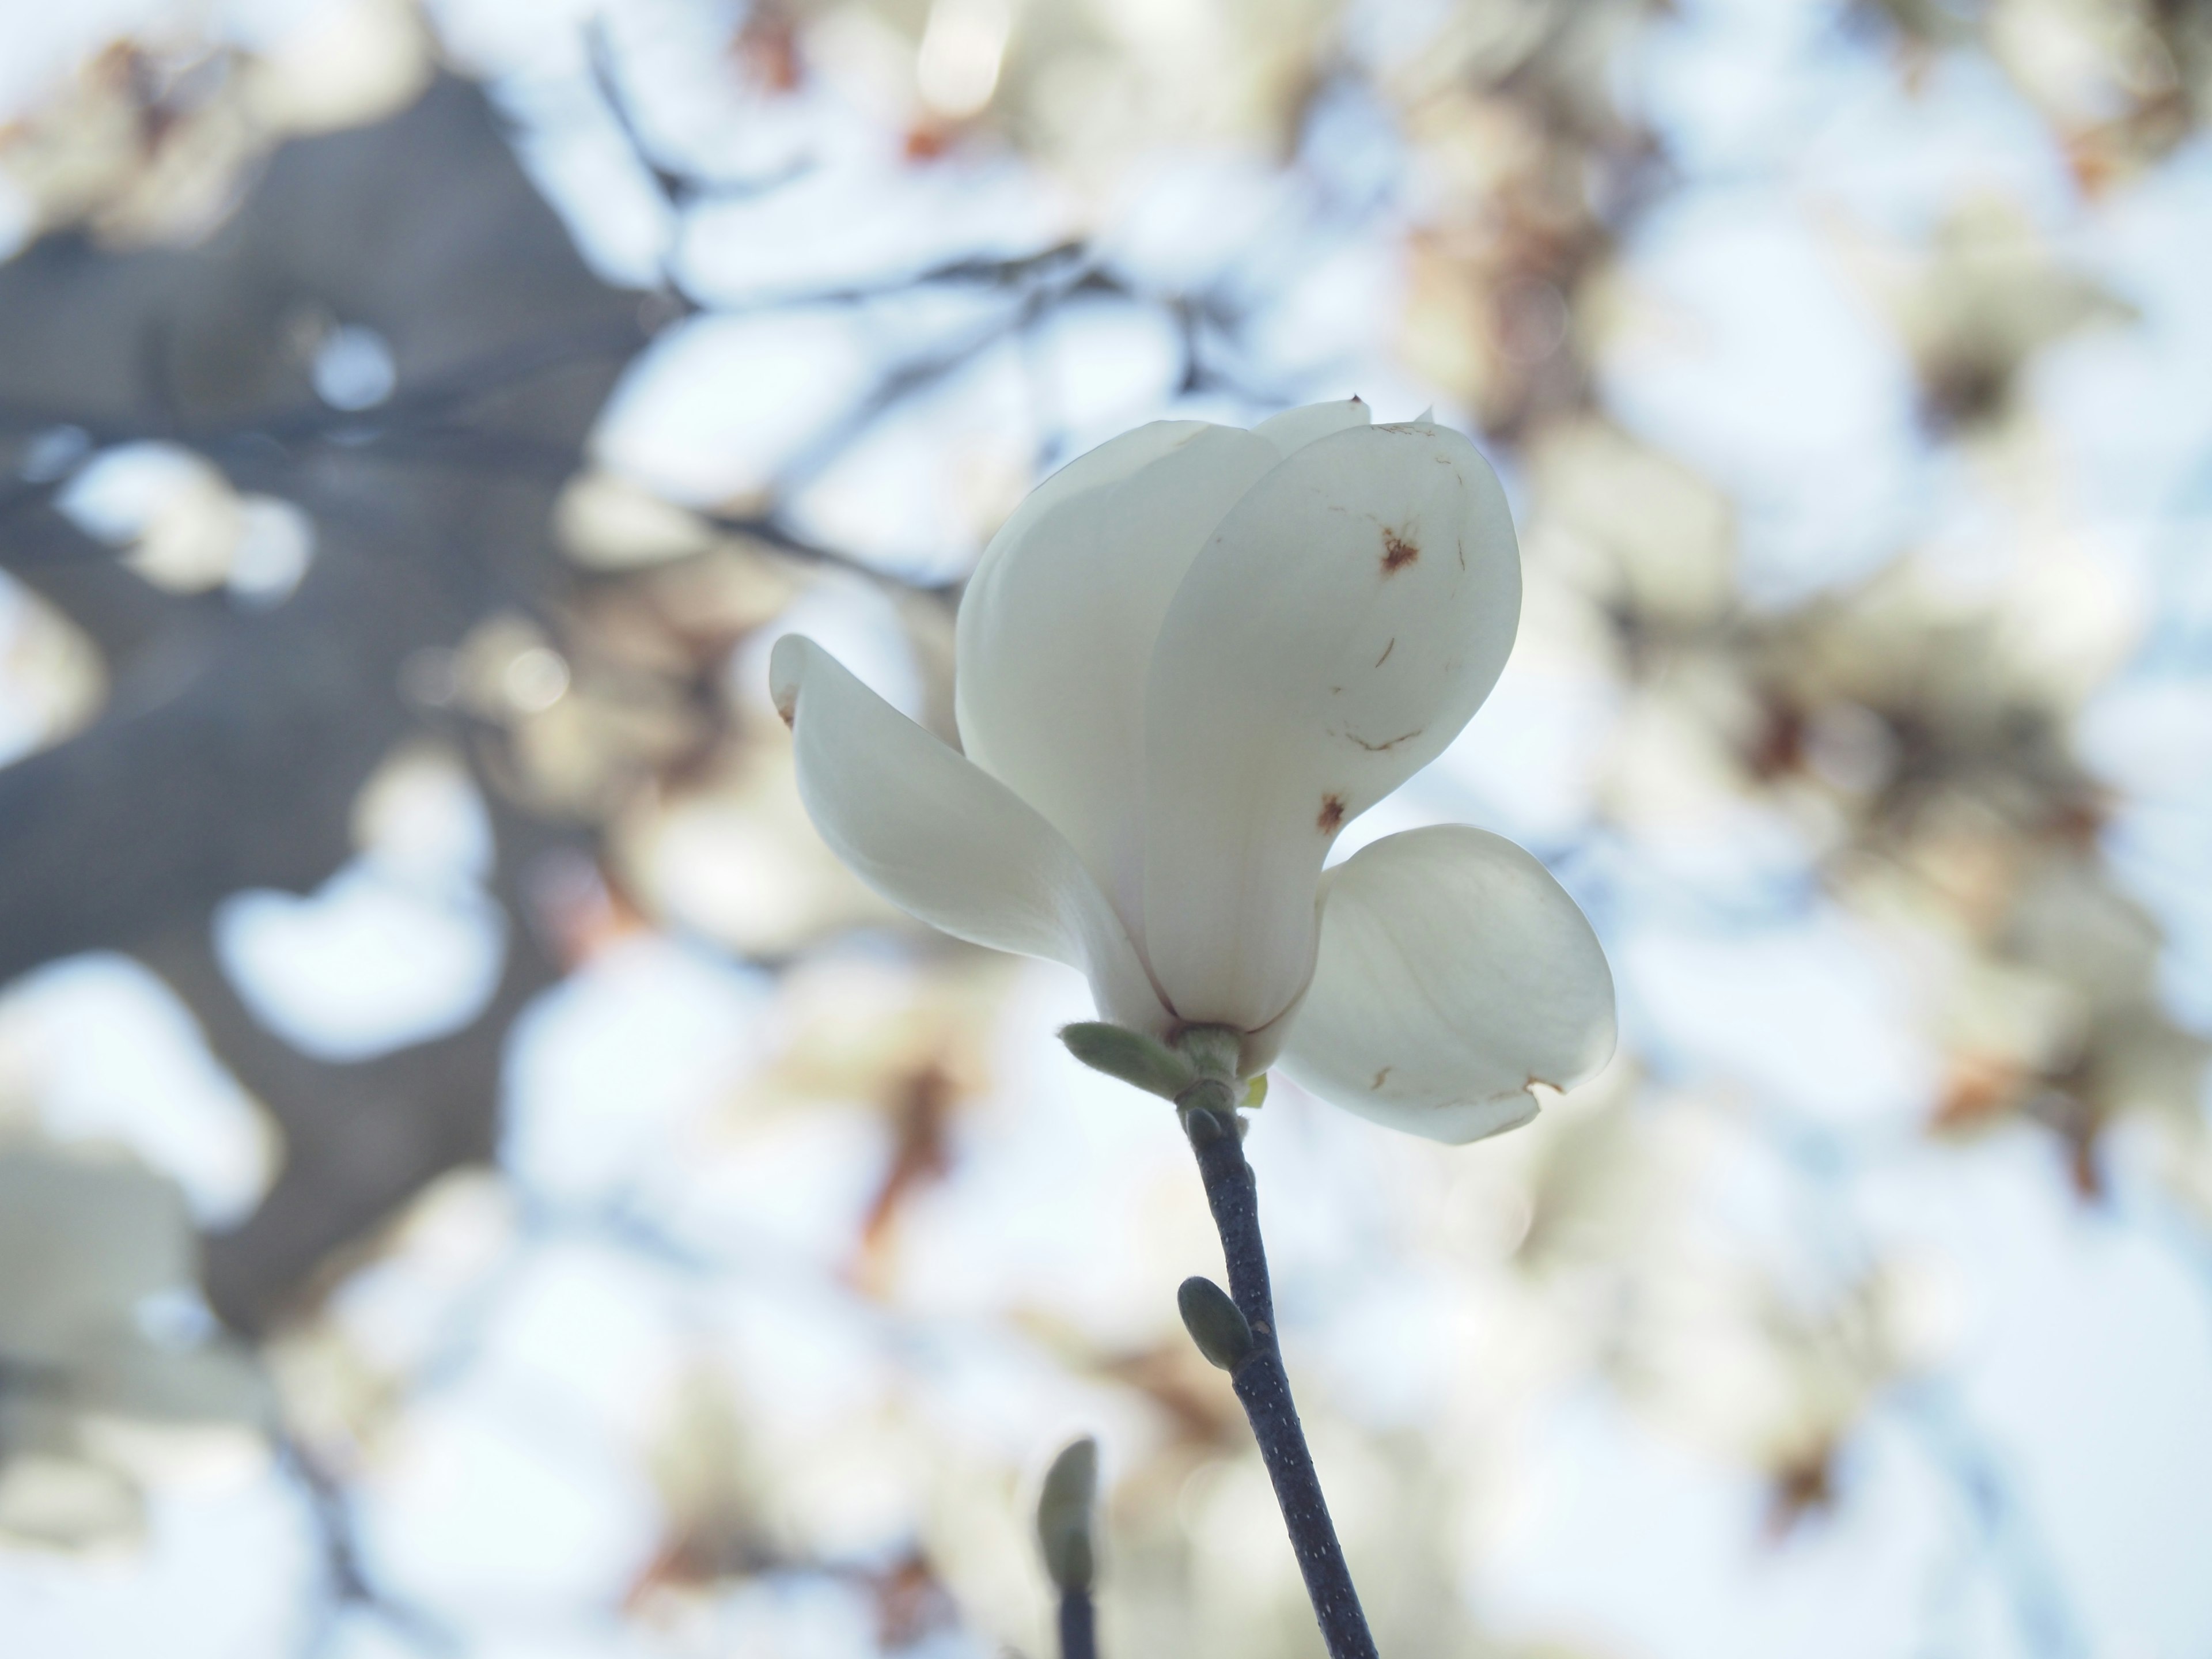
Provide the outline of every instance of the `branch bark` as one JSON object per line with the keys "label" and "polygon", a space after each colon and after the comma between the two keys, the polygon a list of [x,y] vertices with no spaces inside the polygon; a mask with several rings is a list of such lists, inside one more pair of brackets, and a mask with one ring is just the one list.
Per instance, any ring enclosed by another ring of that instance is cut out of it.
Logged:
{"label": "branch bark", "polygon": [[1329,1513],[1298,1416],[1277,1335],[1270,1281],[1257,1209],[1255,1177],[1243,1153],[1239,1123],[1232,1112],[1200,1106],[1184,1110],[1185,1122],[1224,1250],[1231,1297],[1251,1328],[1255,1347],[1231,1373],[1231,1384],[1255,1434],[1320,1627],[1331,1659],[1376,1659],[1377,1652]]}

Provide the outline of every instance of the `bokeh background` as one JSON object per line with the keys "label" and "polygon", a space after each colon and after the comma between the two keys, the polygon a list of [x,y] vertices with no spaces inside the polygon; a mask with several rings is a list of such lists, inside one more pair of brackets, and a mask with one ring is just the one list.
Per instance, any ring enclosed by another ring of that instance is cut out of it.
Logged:
{"label": "bokeh background", "polygon": [[12,1656],[544,1659],[1044,1658],[1048,1595],[1025,1527],[1041,1467],[1075,1432],[1103,1443],[1108,1652],[1266,1659],[1318,1654],[1292,1561],[1234,1401],[1176,1324],[1172,1286],[1218,1262],[1194,1172],[1164,1107],[1079,1070],[1050,1035],[1088,1008],[1073,974],[958,947],[890,914],[833,864],[799,811],[763,671],[778,632],[812,631],[913,716],[950,735],[951,623],[963,572],[1030,483],[1092,442],[1167,413],[1234,422],[1357,391],[1389,420],[1434,405],[1495,459],[1520,521],[1528,597],[1512,664],[1461,742],[1345,841],[1443,818],[1495,828],[1544,856],[1599,926],[1621,992],[1620,1058],[1526,1130],[1466,1150],[1402,1139],[1279,1088],[1252,1132],[1290,1362],[1382,1649],[1396,1659],[2203,1659],[2212,1643],[2212,7],[2195,0],[9,0],[0,30],[0,1648]]}

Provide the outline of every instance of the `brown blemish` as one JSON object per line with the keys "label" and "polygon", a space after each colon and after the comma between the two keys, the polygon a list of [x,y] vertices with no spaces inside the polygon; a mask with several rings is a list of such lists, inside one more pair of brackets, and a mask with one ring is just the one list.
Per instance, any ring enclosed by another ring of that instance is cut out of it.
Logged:
{"label": "brown blemish", "polygon": [[794,688],[775,699],[776,711],[787,727],[795,728],[795,716],[796,692]]}
{"label": "brown blemish", "polygon": [[1425,728],[1417,728],[1385,742],[1371,742],[1352,733],[1345,733],[1352,741],[1368,752],[1386,752],[1422,734]]}
{"label": "brown blemish", "polygon": [[1417,561],[1419,556],[1419,548],[1396,532],[1386,528],[1382,533],[1382,569],[1385,576],[1394,574],[1407,565]]}
{"label": "brown blemish", "polygon": [[1324,795],[1316,825],[1323,834],[1334,834],[1345,821],[1345,805],[1340,796],[1334,793]]}
{"label": "brown blemish", "polygon": [[1379,1091],[1383,1087],[1388,1077],[1394,1067],[1386,1065],[1376,1073],[1370,1086],[1371,1091]]}
{"label": "brown blemish", "polygon": [[1394,635],[1387,645],[1383,653],[1378,657],[1374,666],[1379,668],[1395,649],[1395,639]]}

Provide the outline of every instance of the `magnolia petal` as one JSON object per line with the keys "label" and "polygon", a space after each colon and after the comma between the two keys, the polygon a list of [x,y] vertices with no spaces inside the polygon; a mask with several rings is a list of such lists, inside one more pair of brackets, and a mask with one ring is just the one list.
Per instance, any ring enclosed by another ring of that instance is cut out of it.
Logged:
{"label": "magnolia petal", "polygon": [[1308,444],[1341,430],[1371,423],[1371,409],[1356,395],[1351,398],[1293,408],[1259,423],[1253,433],[1269,441],[1280,456],[1287,456]]}
{"label": "magnolia petal", "polygon": [[957,623],[957,719],[969,757],[1012,789],[1064,835],[1133,929],[1139,922],[1145,682],[1162,620],[1192,561],[1225,514],[1279,459],[1271,444],[1247,431],[1193,422],[1158,422],[1121,436],[1070,463],[1035,491],[994,538],[964,595]]}
{"label": "magnolia petal", "polygon": [[1614,990],[1603,952],[1583,914],[1537,859],[1504,839],[1467,826],[1446,824],[1379,839],[1329,872],[1324,883],[1319,953],[1312,984],[1292,1025],[1282,1065],[1291,1079],[1328,1101],[1373,1121],[1455,1145],[1515,1127],[1536,1115],[1531,1082],[1565,1089],[1595,1074],[1610,1057],[1615,1042]]}
{"label": "magnolia petal", "polygon": [[1064,837],[1004,785],[890,707],[811,639],[787,634],[774,647],[769,672],[776,707],[793,728],[799,793],[823,839],[869,887],[917,918],[951,935],[993,948],[1062,962],[1085,972],[1104,1018],[1136,1029],[1162,1033],[1169,1022],[1127,933]]}
{"label": "magnolia petal", "polygon": [[1488,693],[1509,653],[1517,618],[1521,574],[1511,521],[1494,472],[1465,438],[1434,426],[1394,425],[1346,428],[1297,449],[1239,501],[1200,553],[1166,613],[1147,686],[1144,950],[1163,993],[1182,1018],[1261,1029],[1288,1008],[1313,963],[1316,884],[1337,831],[1444,749]]}

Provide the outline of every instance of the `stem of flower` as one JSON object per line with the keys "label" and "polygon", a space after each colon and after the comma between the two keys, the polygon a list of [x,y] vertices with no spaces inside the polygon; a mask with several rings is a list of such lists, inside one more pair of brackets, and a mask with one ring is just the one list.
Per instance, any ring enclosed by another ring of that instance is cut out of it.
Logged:
{"label": "stem of flower", "polygon": [[1244,1155],[1233,1107],[1193,1104],[1182,1113],[1223,1247],[1231,1297],[1252,1328],[1255,1346],[1231,1372],[1231,1384],[1256,1437],[1330,1659],[1377,1659],[1377,1653],[1326,1504],[1297,1410],[1277,1338],[1270,1283],[1257,1212],[1255,1180]]}
{"label": "stem of flower", "polygon": [[1061,1659],[1097,1659],[1093,1601],[1088,1589],[1072,1589],[1063,1592],[1059,1607],[1059,1638]]}

